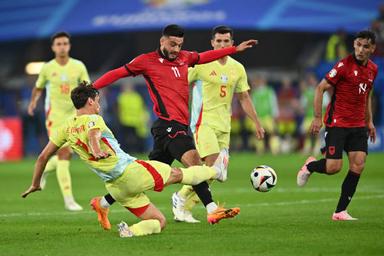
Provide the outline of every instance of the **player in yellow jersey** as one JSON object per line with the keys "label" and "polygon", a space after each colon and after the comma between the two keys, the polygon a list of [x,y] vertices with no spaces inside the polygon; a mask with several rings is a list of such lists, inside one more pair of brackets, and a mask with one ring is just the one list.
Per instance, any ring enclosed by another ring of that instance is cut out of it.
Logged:
{"label": "player in yellow jersey", "polygon": [[[193,85],[191,113],[191,122],[190,126],[194,136],[196,147],[200,156],[207,166],[212,166],[221,151],[229,157],[228,152],[230,140],[231,108],[231,102],[235,93],[242,107],[245,112],[255,125],[255,131],[257,139],[263,139],[264,135],[264,130],[261,125],[249,94],[249,87],[245,70],[242,64],[228,55],[218,60],[206,64],[198,65],[188,70],[188,75],[189,83]],[[190,209],[198,199],[190,186],[185,186],[178,192],[174,193],[172,197],[174,217],[176,221],[183,221],[192,223],[198,221],[192,217]],[[233,46],[233,30],[226,26],[218,26],[212,29],[211,44],[214,50]]]}
{"label": "player in yellow jersey", "polygon": [[[68,117],[75,115],[75,110],[70,98],[70,91],[74,88],[81,82],[90,80],[85,66],[81,61],[74,59],[69,56],[69,52],[71,47],[70,42],[70,35],[64,32],[60,32],[53,35],[51,39],[51,48],[55,55],[55,58],[44,64],[34,87],[28,109],[28,113],[32,116],[37,102],[43,93],[44,87],[46,90],[45,107],[46,115],[46,126],[49,138],[57,130]],[[83,209],[74,199],[72,192],[71,178],[69,170],[69,163],[71,156],[71,148],[65,145],[57,151],[57,155],[51,158],[43,175],[41,187],[44,188],[47,175],[52,171],[56,170],[57,179],[63,196],[66,209],[72,211],[78,211]]]}
{"label": "player in yellow jersey", "polygon": [[[63,145],[68,142],[71,147],[90,168],[94,172],[105,182],[105,188],[121,205],[143,220],[129,227],[124,221],[117,226],[121,237],[127,237],[147,235],[161,232],[167,222],[164,216],[150,201],[144,192],[150,190],[161,192],[165,186],[176,183],[195,185],[210,179],[223,180],[226,176],[226,168],[223,155],[219,156],[213,167],[203,166],[195,166],[187,168],[173,168],[166,164],[156,161],[146,161],[138,160],[120,149],[119,144],[99,113],[100,108],[98,91],[85,82],[71,92],[72,101],[77,110],[77,115],[69,119],[51,135],[49,143],[40,154],[36,162],[31,186],[21,195],[26,198],[30,193],[41,190],[40,179],[49,158]],[[108,226],[103,228],[110,229],[110,222]],[[105,208],[106,215],[109,208]],[[238,208],[233,208],[238,212]]]}

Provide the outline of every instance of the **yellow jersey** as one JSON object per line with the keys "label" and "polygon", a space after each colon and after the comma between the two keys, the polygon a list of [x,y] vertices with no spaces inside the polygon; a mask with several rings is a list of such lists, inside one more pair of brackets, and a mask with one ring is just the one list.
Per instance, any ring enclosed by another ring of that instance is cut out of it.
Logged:
{"label": "yellow jersey", "polygon": [[247,80],[247,76],[243,65],[234,59],[228,56],[225,65],[221,65],[218,60],[206,64],[198,65],[188,70],[188,76],[189,82],[192,86],[191,117],[190,125],[193,133],[196,129],[199,125],[207,125],[220,131],[225,132],[230,132],[231,116],[232,112],[231,105],[234,93],[238,93],[250,90]]}
{"label": "yellow jersey", "polygon": [[80,61],[69,57],[69,61],[63,66],[61,65],[54,59],[44,64],[36,82],[36,87],[40,89],[46,88],[45,108],[46,114],[47,128],[56,128],[60,126],[63,120],[65,120],[70,116],[74,116],[76,112],[70,97],[71,90],[78,86],[79,83],[83,81],[90,81],[85,65]]}
{"label": "yellow jersey", "polygon": [[[80,157],[84,161],[88,164],[92,171],[93,171],[105,182],[114,180],[122,175],[126,167],[136,159],[123,151],[120,147],[118,142],[111,131],[106,125],[102,117],[96,114],[94,115],[82,115],[69,118],[64,124],[54,131],[50,139],[51,142],[60,147],[68,142],[70,146]],[[102,136],[100,143],[101,150],[105,152],[109,153],[109,157],[104,159],[96,160],[91,153],[89,143],[88,132],[92,129],[100,129]]]}

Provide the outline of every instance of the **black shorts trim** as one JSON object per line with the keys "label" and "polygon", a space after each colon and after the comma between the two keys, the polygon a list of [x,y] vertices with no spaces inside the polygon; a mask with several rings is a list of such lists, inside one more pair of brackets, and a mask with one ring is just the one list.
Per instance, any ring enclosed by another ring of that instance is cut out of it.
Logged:
{"label": "black shorts trim", "polygon": [[171,164],[175,159],[180,162],[183,155],[188,151],[196,149],[193,138],[189,130],[189,126],[184,125],[176,121],[172,120],[170,121],[158,118],[153,124],[151,130],[152,135],[154,139],[154,143],[153,150],[150,152],[149,157],[150,160],[156,160],[164,163]]}

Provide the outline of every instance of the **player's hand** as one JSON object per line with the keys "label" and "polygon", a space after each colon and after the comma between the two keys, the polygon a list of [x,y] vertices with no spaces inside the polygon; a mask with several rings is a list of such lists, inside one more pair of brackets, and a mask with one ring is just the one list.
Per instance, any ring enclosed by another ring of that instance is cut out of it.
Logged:
{"label": "player's hand", "polygon": [[319,132],[322,126],[322,122],[321,118],[314,118],[314,119],[311,124],[310,129],[311,133],[315,135],[317,135]]}
{"label": "player's hand", "polygon": [[264,128],[259,125],[256,125],[256,131],[255,131],[257,139],[261,140],[264,139],[265,133],[265,132]]}
{"label": "player's hand", "polygon": [[28,113],[30,116],[34,116],[34,111],[36,107],[36,103],[30,102],[30,104],[28,106]]}
{"label": "player's hand", "polygon": [[94,153],[93,155],[95,159],[96,160],[105,159],[109,157],[110,155],[109,153],[101,151],[102,152]]}
{"label": "player's hand", "polygon": [[368,134],[371,142],[374,143],[375,143],[376,139],[376,130],[374,125],[371,121],[370,124],[369,122],[367,126],[368,130]]}
{"label": "player's hand", "polygon": [[26,191],[21,194],[22,197],[25,198],[31,193],[38,191],[41,191],[41,187],[39,186],[37,186],[31,185]]}
{"label": "player's hand", "polygon": [[253,39],[245,41],[244,41],[241,43],[236,47],[236,51],[239,52],[243,51],[249,48],[251,48],[255,45],[258,44],[258,41]]}

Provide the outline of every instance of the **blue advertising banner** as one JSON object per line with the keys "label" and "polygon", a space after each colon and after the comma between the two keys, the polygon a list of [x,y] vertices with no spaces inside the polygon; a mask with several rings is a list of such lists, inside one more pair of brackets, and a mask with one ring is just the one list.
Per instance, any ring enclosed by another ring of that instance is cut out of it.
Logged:
{"label": "blue advertising banner", "polygon": [[111,1],[101,0],[4,0],[0,2],[0,41],[17,39],[46,37],[59,30],[64,30],[74,34],[80,34],[157,29],[169,23],[177,23],[188,28],[208,28],[220,24],[225,24],[237,28],[268,30],[283,30],[321,32],[332,32],[339,28],[343,28],[350,32],[354,32],[369,27],[371,22],[378,14],[379,0],[358,1],[354,0],[259,0],[255,1],[241,0],[132,0],[115,0]]}

